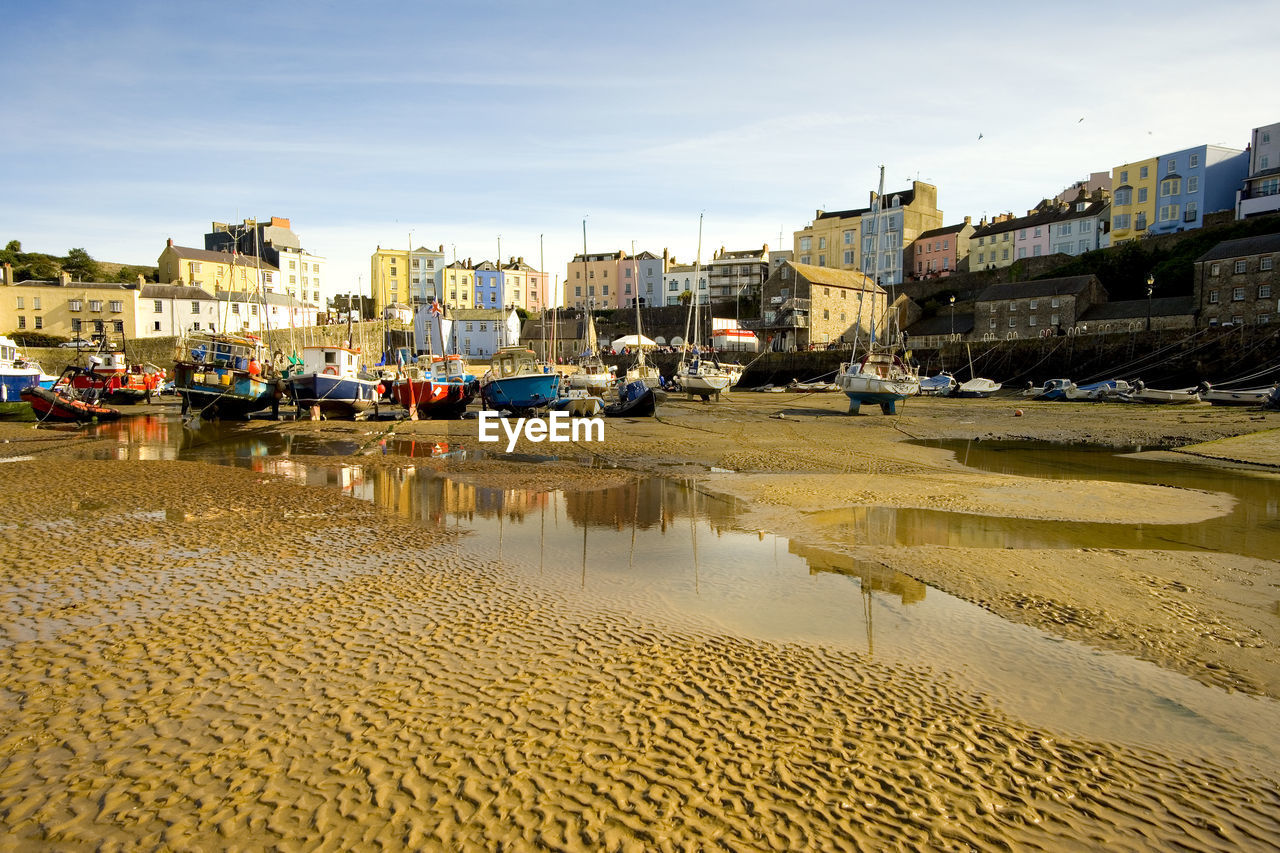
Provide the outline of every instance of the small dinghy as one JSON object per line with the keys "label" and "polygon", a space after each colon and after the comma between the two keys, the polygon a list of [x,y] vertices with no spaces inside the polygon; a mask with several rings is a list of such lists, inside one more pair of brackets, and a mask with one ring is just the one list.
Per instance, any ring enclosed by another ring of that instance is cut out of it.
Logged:
{"label": "small dinghy", "polygon": [[21,398],[30,404],[38,419],[42,421],[53,421],[67,423],[85,423],[95,420],[116,420],[122,415],[118,410],[73,395],[68,386],[46,389],[36,385],[21,390]]}
{"label": "small dinghy", "polygon": [[620,388],[618,402],[604,407],[604,414],[608,417],[651,417],[656,414],[657,398],[655,391],[642,381],[634,381]]}

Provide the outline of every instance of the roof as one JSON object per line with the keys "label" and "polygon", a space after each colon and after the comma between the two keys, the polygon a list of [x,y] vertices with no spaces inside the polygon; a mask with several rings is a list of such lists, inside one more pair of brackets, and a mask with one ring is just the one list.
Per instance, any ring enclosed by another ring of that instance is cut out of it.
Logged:
{"label": "roof", "polygon": [[953,333],[967,335],[974,329],[974,314],[971,312],[955,314],[953,324],[951,315],[945,311],[933,317],[920,320],[905,329],[909,337],[944,335]]}
{"label": "roof", "polygon": [[445,319],[468,321],[504,321],[511,315],[512,311],[501,309],[455,308],[446,310]]}
{"label": "roof", "polygon": [[275,272],[279,272],[278,268],[271,264],[256,257],[241,254],[235,255],[229,252],[213,251],[175,245],[167,246],[172,249],[179,257],[190,260],[205,261],[229,265],[235,262],[237,266],[250,267],[256,268],[260,266],[263,270]]}
{"label": "roof", "polygon": [[827,286],[835,286],[860,290],[884,290],[864,274],[856,271],[835,269],[788,261],[783,265],[792,267],[802,277],[811,284],[819,284]]}
{"label": "roof", "polygon": [[1191,315],[1194,311],[1194,296],[1180,296],[1151,299],[1149,307],[1147,299],[1121,301],[1104,303],[1092,306],[1079,316],[1078,320],[1096,322],[1105,320],[1146,318],[1150,310],[1150,316],[1161,317],[1180,315]]}
{"label": "roof", "polygon": [[871,211],[869,206],[864,208],[839,211],[823,211],[815,216],[815,220],[819,219],[834,218],[860,218]]}
{"label": "roof", "polygon": [[242,303],[259,303],[294,308],[309,307],[308,303],[303,302],[287,294],[283,294],[270,292],[261,294],[244,291],[222,291],[211,297],[219,301]]}
{"label": "roof", "polygon": [[1236,258],[1275,252],[1280,252],[1280,234],[1270,234],[1224,241],[1218,244],[1196,260],[1200,262]]}
{"label": "roof", "polygon": [[1276,175],[1280,175],[1280,166],[1260,170],[1246,177],[1246,181],[1250,181],[1272,176]]}
{"label": "roof", "polygon": [[116,290],[135,290],[139,287],[136,282],[123,283],[117,282],[98,282],[70,281],[65,284],[59,280],[28,280],[6,283],[6,286],[26,286],[49,287],[84,288]]}
{"label": "roof", "polygon": [[214,298],[211,294],[199,287],[187,285],[169,284],[147,284],[141,289],[140,297],[153,299],[160,298],[168,298],[190,300],[210,300]]}
{"label": "roof", "polygon": [[983,290],[976,298],[976,302],[987,302],[1004,301],[1012,299],[1045,297],[1059,295],[1070,295],[1079,293],[1098,280],[1092,275],[1073,276],[993,285]]}
{"label": "roof", "polygon": [[[914,200],[915,191],[913,186],[913,188],[901,191],[893,192],[887,192],[881,197],[886,200],[880,211],[880,213],[891,210],[892,199],[897,195],[900,207],[908,207]],[[869,208],[868,213],[872,212]]]}
{"label": "roof", "polygon": [[918,235],[917,239],[934,237],[958,233],[963,230],[966,226],[971,226],[972,222],[962,222],[955,225],[947,226],[926,231]]}

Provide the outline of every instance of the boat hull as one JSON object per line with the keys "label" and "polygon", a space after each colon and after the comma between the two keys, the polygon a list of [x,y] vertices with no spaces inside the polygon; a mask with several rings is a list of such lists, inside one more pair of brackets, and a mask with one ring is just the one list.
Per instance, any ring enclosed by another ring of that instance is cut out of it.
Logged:
{"label": "boat hull", "polygon": [[183,411],[193,411],[207,418],[244,418],[253,412],[267,408],[277,401],[275,383],[260,376],[251,376],[247,371],[227,368],[178,362],[175,366],[175,389],[181,398]]}
{"label": "boat hull", "polygon": [[1271,388],[1234,391],[1212,389],[1201,393],[1201,400],[1217,406],[1261,406],[1272,392]]}
{"label": "boat hull", "polygon": [[528,374],[499,378],[492,378],[481,386],[480,392],[484,406],[488,409],[509,409],[515,411],[521,411],[547,407],[559,397],[560,377],[556,372],[544,374]]}
{"label": "boat hull", "polygon": [[21,393],[22,399],[27,402],[40,420],[74,423],[84,423],[96,420],[116,420],[122,414],[117,410],[71,397],[63,391],[42,388],[37,385],[26,388]]}
{"label": "boat hull", "polygon": [[294,376],[289,381],[290,392],[297,406],[303,409],[319,407],[321,413],[327,416],[352,417],[357,414],[370,410],[376,405],[379,395],[376,382],[355,377],[313,373]]}
{"label": "boat hull", "polygon": [[408,409],[410,405],[415,405],[419,415],[437,419],[455,419],[460,417],[477,393],[477,384],[474,379],[469,382],[449,382],[441,383],[426,379],[417,380],[401,379],[392,384],[392,397],[401,405]]}

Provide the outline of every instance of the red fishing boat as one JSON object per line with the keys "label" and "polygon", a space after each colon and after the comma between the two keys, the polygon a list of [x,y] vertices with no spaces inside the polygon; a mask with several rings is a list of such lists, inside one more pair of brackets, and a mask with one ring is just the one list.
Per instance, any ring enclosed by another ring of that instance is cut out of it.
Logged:
{"label": "red fishing boat", "polygon": [[459,418],[478,391],[478,379],[466,372],[465,364],[460,356],[452,354],[445,356],[420,356],[414,364],[405,367],[402,375],[392,382],[392,394],[396,401],[420,416],[438,419]]}
{"label": "red fishing boat", "polygon": [[118,410],[98,403],[90,390],[83,396],[75,388],[71,381],[84,370],[75,366],[66,370],[52,389],[41,388],[37,385],[21,390],[21,399],[30,404],[39,421],[51,421],[75,423],[83,423],[95,420],[116,420],[122,415]]}
{"label": "red fishing boat", "polygon": [[97,399],[115,403],[136,403],[148,398],[165,382],[165,372],[153,364],[128,366],[124,352],[99,352],[89,357],[89,368],[70,379],[71,387],[84,396],[86,392],[94,392]]}

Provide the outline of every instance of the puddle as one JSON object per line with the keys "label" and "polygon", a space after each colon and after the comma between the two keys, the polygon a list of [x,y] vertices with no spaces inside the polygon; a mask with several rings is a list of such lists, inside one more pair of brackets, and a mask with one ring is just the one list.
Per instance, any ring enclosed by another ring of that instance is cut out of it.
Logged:
{"label": "puddle", "polygon": [[[704,492],[695,481],[652,477],[627,485],[584,492],[536,491],[481,486],[449,477],[448,460],[483,458],[484,452],[452,443],[391,439],[338,440],[281,435],[259,425],[210,425],[193,434],[173,418],[140,418],[96,428],[96,434],[119,442],[91,451],[106,458],[199,460],[241,466],[340,491],[425,526],[458,533],[446,546],[501,562],[514,580],[539,587],[585,608],[780,643],[801,642],[854,648],[881,663],[947,674],[956,683],[1037,727],[1153,747],[1168,744],[1280,768],[1280,703],[1226,692],[1118,654],[1103,652],[1010,622],[880,565],[766,534],[735,530],[735,504]],[[1230,516],[1194,525],[1075,525],[872,508],[838,510],[850,526],[850,542],[904,545],[957,544],[993,547],[1189,547],[1271,557],[1280,551],[1280,477],[1140,460],[1096,450],[960,444],[947,445],[972,467],[1029,476],[1098,478],[1161,483],[1230,493],[1239,501]],[[359,454],[408,456],[404,465],[361,464]],[[348,457],[319,465],[316,456]]]}

